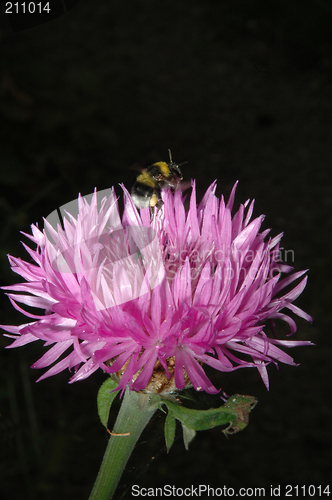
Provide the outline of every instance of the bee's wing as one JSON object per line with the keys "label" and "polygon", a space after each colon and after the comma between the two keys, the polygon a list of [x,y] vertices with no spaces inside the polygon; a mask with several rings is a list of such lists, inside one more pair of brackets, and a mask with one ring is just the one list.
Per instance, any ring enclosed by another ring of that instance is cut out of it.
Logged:
{"label": "bee's wing", "polygon": [[177,189],[179,189],[183,192],[188,189],[191,188],[191,182],[189,181],[183,181],[179,182],[179,183],[177,187]]}
{"label": "bee's wing", "polygon": [[145,168],[140,165],[135,163],[136,164],[134,164],[128,168],[131,170],[133,170],[141,172],[145,170]]}

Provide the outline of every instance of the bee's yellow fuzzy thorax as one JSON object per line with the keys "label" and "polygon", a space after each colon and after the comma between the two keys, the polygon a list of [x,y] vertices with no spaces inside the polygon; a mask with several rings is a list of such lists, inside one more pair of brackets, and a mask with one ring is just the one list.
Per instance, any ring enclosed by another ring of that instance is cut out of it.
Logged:
{"label": "bee's yellow fuzzy thorax", "polygon": [[153,164],[153,166],[157,166],[159,167],[162,174],[166,177],[168,177],[170,172],[170,170],[169,165],[165,162],[157,162]]}

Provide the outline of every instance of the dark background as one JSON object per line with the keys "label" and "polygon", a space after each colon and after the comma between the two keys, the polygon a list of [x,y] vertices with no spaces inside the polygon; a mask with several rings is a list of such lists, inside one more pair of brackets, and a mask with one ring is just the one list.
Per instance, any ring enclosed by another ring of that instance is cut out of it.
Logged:
{"label": "dark background", "polygon": [[[168,159],[167,148],[171,148],[175,162],[189,161],[183,168],[185,180],[198,179],[198,199],[213,180],[218,179],[218,192],[227,195],[238,178],[237,205],[250,197],[256,199],[255,215],[266,213],[265,227],[273,227],[272,236],[284,231],[283,247],[294,250],[296,270],[310,268],[308,286],[296,303],[316,318],[312,326],[299,318],[296,339],[311,339],[317,346],[290,350],[300,367],[269,366],[270,392],[266,390],[256,370],[244,370],[212,377],[228,393],[252,394],[260,398],[246,430],[226,439],[219,428],[198,434],[187,453],[180,437],[167,456],[162,436],[163,417],[161,413],[149,424],[124,476],[116,498],[131,499],[130,482],[142,487],[170,485],[182,486],[205,484],[216,487],[265,487],[267,496],[271,485],[327,485],[331,474],[331,257],[332,67],[332,2],[315,0],[249,0],[95,1],[81,0],[76,7],[54,21],[12,35],[2,9],[1,18],[0,125],[1,129],[0,168],[1,193],[0,258],[1,284],[11,284],[18,279],[9,269],[6,253],[29,259],[20,243],[21,233],[55,209],[82,194],[114,185],[120,195],[120,181],[130,188],[136,176],[129,166]],[[41,342],[15,350],[2,349],[10,342],[1,338],[0,403],[0,499],[87,499],[107,443],[107,436],[97,418],[96,393],[105,376],[98,372],[87,380],[69,386],[67,372],[34,384],[41,372],[28,368],[44,351]],[[1,323],[19,324],[29,320],[13,310],[5,296],[1,298]]]}

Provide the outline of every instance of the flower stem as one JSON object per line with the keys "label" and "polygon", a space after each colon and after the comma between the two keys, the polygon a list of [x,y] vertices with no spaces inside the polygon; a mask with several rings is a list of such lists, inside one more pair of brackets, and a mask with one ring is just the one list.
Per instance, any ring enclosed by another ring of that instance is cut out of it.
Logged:
{"label": "flower stem", "polygon": [[131,391],[126,389],[118,416],[113,431],[116,434],[130,433],[130,435],[123,436],[119,435],[115,436],[111,435],[103,459],[101,466],[92,491],[89,500],[108,500],[112,498],[122,474],[128,460],[139,437],[156,410],[156,406],[150,404],[150,399],[148,395]]}

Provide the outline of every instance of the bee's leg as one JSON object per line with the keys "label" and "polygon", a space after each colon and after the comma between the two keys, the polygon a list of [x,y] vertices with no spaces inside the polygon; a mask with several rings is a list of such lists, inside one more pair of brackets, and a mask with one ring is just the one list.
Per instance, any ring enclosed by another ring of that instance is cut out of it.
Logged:
{"label": "bee's leg", "polygon": [[161,196],[161,192],[160,188],[156,187],[155,190],[155,192],[151,198],[150,203],[150,212],[151,220],[152,220],[155,214],[160,210],[163,205],[163,202]]}
{"label": "bee's leg", "polygon": [[162,207],[164,203],[163,202],[161,195],[161,191],[159,187],[156,187],[155,191],[157,199],[157,201],[156,205],[158,210]]}
{"label": "bee's leg", "polygon": [[154,218],[155,214],[155,208],[154,206],[150,206],[149,210],[150,212],[150,222],[152,222]]}

